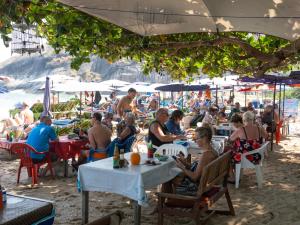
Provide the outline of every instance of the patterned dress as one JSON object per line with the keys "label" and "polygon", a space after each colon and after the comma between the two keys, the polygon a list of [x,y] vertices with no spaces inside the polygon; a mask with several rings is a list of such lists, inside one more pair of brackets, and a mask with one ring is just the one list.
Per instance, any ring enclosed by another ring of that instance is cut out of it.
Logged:
{"label": "patterned dress", "polygon": [[[246,131],[244,127],[243,128],[246,139],[237,139],[234,144],[234,148],[233,152],[232,161],[235,163],[240,163],[241,161],[241,156],[243,153],[250,152],[260,147],[262,143],[262,139],[260,134],[260,130],[258,127],[259,133],[259,139],[255,140],[250,140],[248,139]],[[248,160],[254,164],[259,164],[259,163],[261,159],[261,155],[258,153],[253,153],[255,154],[247,155],[246,157]]]}

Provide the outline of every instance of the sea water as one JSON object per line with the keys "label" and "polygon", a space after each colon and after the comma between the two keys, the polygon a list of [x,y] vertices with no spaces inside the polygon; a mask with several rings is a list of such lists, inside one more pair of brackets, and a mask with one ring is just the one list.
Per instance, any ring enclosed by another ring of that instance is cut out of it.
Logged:
{"label": "sea water", "polygon": [[[31,106],[35,103],[39,101],[39,102],[43,102],[43,98],[44,94],[42,92],[40,93],[29,93],[22,89],[18,89],[20,90],[16,90],[5,93],[0,94],[0,121],[9,117],[9,111],[10,109],[14,109],[16,105],[25,101],[26,102]],[[59,99],[61,102],[66,101],[71,98],[75,96],[76,95],[66,94],[60,94]]]}

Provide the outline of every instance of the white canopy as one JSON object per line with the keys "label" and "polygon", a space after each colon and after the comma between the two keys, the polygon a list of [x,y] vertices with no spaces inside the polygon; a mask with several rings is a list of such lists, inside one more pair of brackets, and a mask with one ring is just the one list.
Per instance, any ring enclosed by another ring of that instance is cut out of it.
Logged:
{"label": "white canopy", "polygon": [[263,33],[280,37],[290,40],[294,40],[300,38],[300,7],[299,0],[199,0],[100,0],[58,0],[58,1],[94,16],[110,22],[126,29],[145,36],[164,34],[198,32],[214,32],[245,31],[257,33]]}
{"label": "white canopy", "polygon": [[108,80],[100,82],[99,84],[111,87],[113,86],[114,87],[121,87],[131,84],[128,82],[120,80],[112,79],[113,80]]}
{"label": "white canopy", "polygon": [[211,79],[209,78],[200,79],[199,81],[195,81],[191,83],[194,84],[208,85],[212,87],[216,85],[218,85],[220,87],[228,86],[237,85],[242,82],[238,82],[239,76],[235,75],[229,75],[231,76],[215,77]]}
{"label": "white canopy", "polygon": [[138,92],[143,93],[152,92],[150,93],[155,92],[159,92],[153,88],[154,87],[148,85],[148,86],[145,85],[131,84],[120,88],[118,89],[121,91],[126,91],[124,92],[128,91],[129,88],[133,88]]}
{"label": "white canopy", "polygon": [[59,92],[73,92],[90,91],[98,91],[102,92],[107,91],[112,91],[112,89],[106,85],[102,85],[101,83],[87,82],[72,81],[64,84],[59,84],[51,90]]}

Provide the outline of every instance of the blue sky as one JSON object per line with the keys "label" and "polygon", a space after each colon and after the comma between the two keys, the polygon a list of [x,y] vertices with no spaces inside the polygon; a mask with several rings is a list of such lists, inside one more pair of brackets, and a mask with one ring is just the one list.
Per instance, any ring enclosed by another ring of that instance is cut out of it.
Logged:
{"label": "blue sky", "polygon": [[0,39],[0,62],[1,62],[9,58],[10,56],[11,58],[11,51],[10,47],[8,48],[5,47],[1,38]]}

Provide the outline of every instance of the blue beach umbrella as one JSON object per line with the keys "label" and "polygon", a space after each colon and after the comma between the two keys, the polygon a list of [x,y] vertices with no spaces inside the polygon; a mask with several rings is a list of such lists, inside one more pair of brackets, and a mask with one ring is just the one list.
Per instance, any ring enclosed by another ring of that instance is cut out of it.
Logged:
{"label": "blue beach umbrella", "polygon": [[52,115],[50,111],[50,84],[49,77],[46,77],[46,81],[44,93],[43,104],[43,109],[42,116],[50,116]]}

